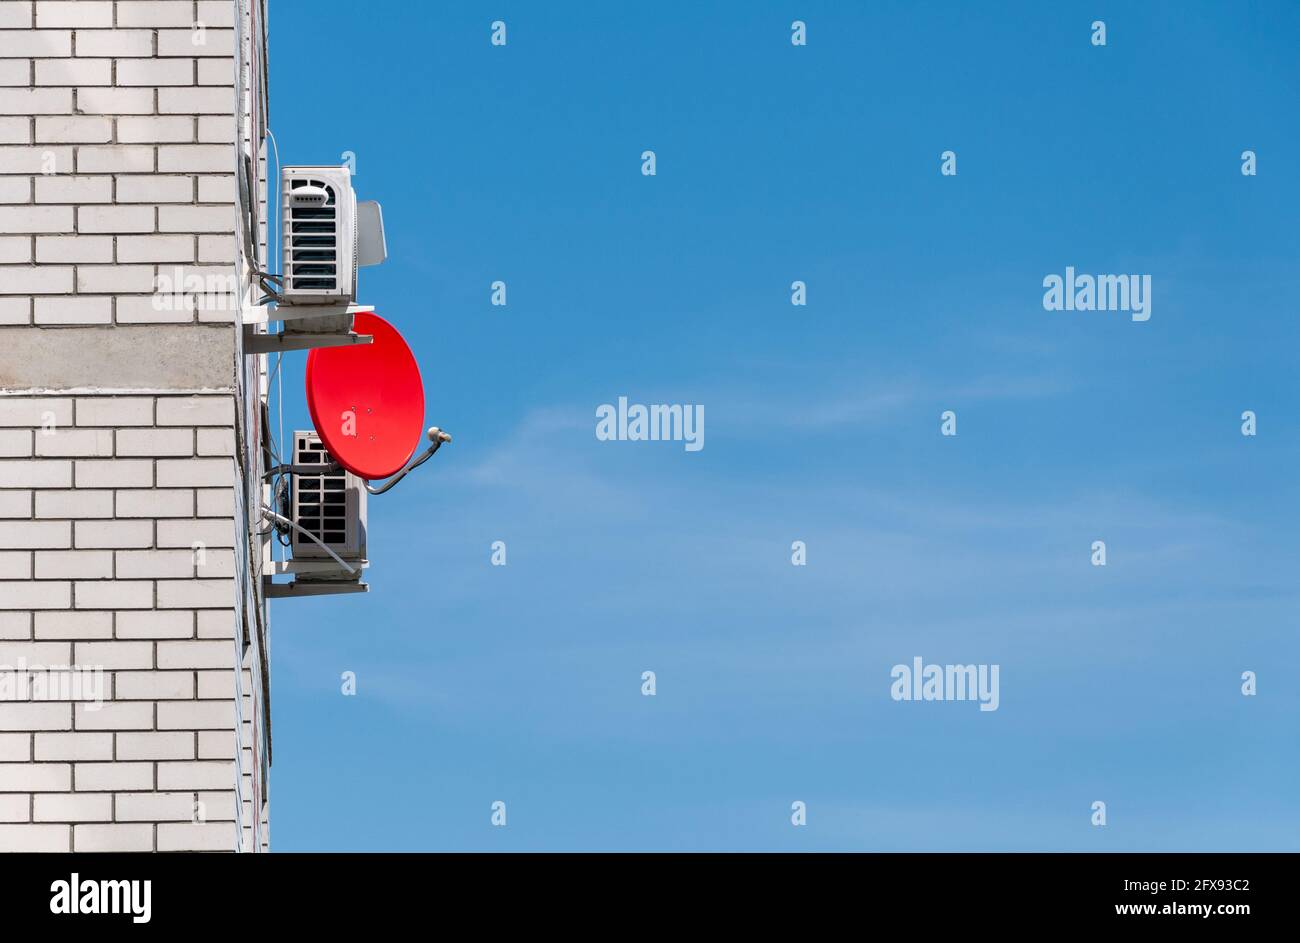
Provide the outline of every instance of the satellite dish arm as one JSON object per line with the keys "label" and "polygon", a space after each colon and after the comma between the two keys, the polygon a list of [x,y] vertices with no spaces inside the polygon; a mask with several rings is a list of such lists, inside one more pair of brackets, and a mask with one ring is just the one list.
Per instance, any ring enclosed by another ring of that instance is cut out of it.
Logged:
{"label": "satellite dish arm", "polygon": [[450,442],[453,438],[437,426],[433,426],[426,432],[432,444],[429,448],[381,486],[377,487],[372,486],[369,482],[365,482],[366,491],[373,495],[383,494],[393,487],[412,470],[422,464],[434,455],[444,442]]}

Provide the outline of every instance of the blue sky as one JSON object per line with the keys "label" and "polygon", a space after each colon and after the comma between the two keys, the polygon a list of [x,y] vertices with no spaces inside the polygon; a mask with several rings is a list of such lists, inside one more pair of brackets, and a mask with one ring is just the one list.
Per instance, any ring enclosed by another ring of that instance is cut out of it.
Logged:
{"label": "blue sky", "polygon": [[[453,432],[455,443],[370,508],[370,595],[273,603],[272,847],[292,850],[1300,850],[1296,601],[1297,331],[1299,7],[1290,3],[457,3],[275,1],[271,11],[271,122],[285,163],[329,163],[355,151],[359,197],[384,203],[390,261],[361,273],[361,296],[405,333],[424,369],[428,420]],[[928,662],[1000,664],[1000,708],[890,700],[890,668],[920,655]],[[704,404],[706,447],[596,440],[595,407],[623,395],[634,402]],[[1152,316],[1042,309],[1042,279],[1065,270],[1152,275]],[[285,429],[306,426],[301,354],[285,360]],[[940,176],[940,152],[957,152],[958,176]],[[942,411],[958,413],[958,436],[940,436]],[[492,541],[507,542],[508,566],[489,565]],[[807,22],[808,46],[789,44],[793,19]],[[807,542],[808,566],[790,565],[791,541]],[[491,306],[489,284],[507,282],[508,306]],[[807,307],[789,304],[794,279],[808,283]],[[1244,670],[1258,672],[1259,696],[1241,696]],[[1107,541],[1108,566],[1089,565],[1095,539]],[[1093,801],[1107,802],[1107,827],[1089,825]],[[1259,435],[1239,434],[1245,409],[1258,413]],[[493,801],[507,802],[508,827],[490,825]],[[1257,151],[1258,176],[1240,174],[1244,149]],[[657,152],[657,176],[640,174],[642,150]],[[808,825],[790,826],[793,801],[807,802]],[[507,46],[488,43],[495,19],[507,22]],[[1094,19],[1107,22],[1107,46],[1089,43]],[[644,670],[657,672],[657,696],[640,695]],[[338,693],[346,670],[359,677],[355,698]]]}

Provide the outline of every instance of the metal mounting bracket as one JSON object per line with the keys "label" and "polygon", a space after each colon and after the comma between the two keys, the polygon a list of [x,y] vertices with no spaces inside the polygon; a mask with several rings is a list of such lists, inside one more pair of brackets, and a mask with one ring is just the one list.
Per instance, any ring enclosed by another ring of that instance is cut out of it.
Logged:
{"label": "metal mounting bracket", "polygon": [[291,582],[278,584],[271,581],[270,577],[263,577],[263,594],[265,598],[286,598],[325,595],[332,595],[365,593],[369,592],[369,585],[365,583],[330,581],[305,582],[296,580]]}
{"label": "metal mounting bracket", "polygon": [[374,309],[373,305],[341,304],[278,304],[273,311],[268,305],[252,306],[244,309],[243,324],[264,324],[274,321],[283,321],[334,316],[347,316],[363,313],[373,313]]}
{"label": "metal mounting bracket", "polygon": [[345,334],[333,333],[306,333],[288,332],[276,334],[246,332],[244,340],[244,353],[249,356],[286,351],[369,344],[373,342],[373,335],[363,335],[350,332]]}

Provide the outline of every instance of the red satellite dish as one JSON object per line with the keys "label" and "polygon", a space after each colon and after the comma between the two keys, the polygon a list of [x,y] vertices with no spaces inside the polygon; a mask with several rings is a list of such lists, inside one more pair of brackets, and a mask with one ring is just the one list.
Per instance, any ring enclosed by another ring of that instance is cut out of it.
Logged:
{"label": "red satellite dish", "polygon": [[347,470],[366,480],[383,479],[401,470],[414,452],[423,434],[424,402],[423,386],[415,357],[397,329],[374,313],[359,313],[354,316],[355,333],[374,336],[371,344],[311,349],[306,364],[306,395],[313,423],[327,451]]}

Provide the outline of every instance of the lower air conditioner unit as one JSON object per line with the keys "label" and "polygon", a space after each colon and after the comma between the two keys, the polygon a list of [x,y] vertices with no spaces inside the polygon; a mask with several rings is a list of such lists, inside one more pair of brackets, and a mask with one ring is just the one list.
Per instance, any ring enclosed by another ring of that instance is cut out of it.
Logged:
{"label": "lower air conditioner unit", "polygon": [[[293,475],[292,500],[292,519],[300,528],[318,539],[319,544],[296,529],[292,530],[292,553],[295,564],[310,564],[297,567],[297,582],[336,580],[358,581],[366,564],[366,490],[364,481],[341,467],[329,468],[333,461],[314,429],[294,432],[293,464],[301,469]],[[354,567],[355,573],[348,573],[320,544]]]}

